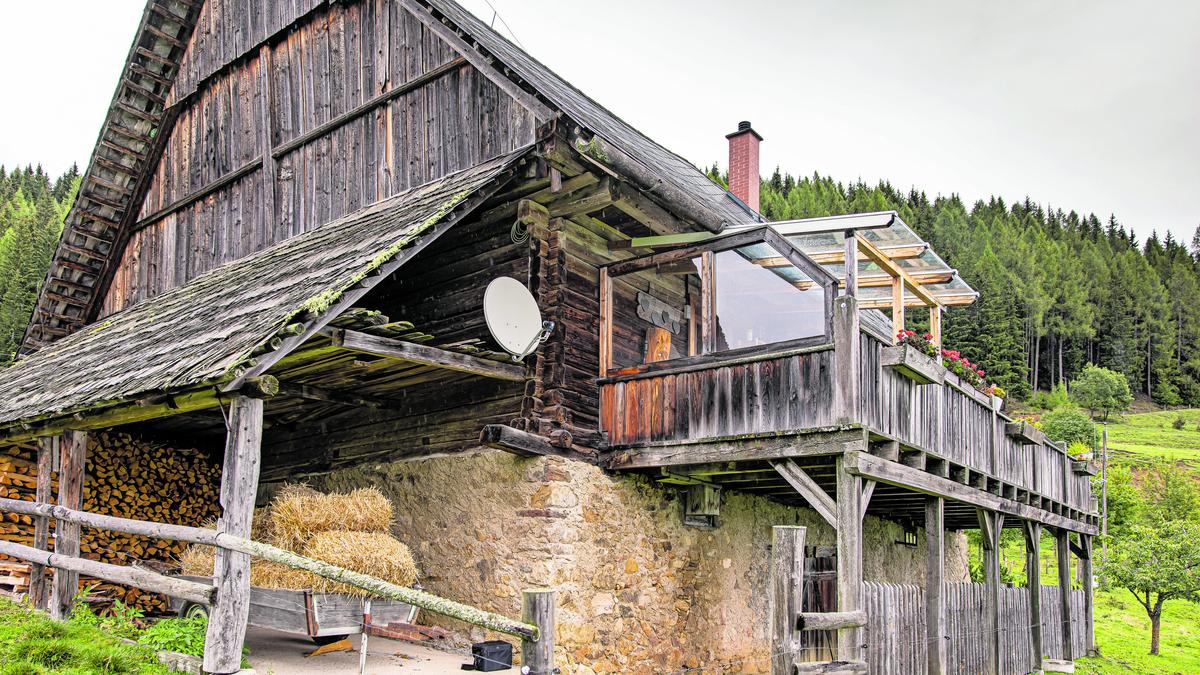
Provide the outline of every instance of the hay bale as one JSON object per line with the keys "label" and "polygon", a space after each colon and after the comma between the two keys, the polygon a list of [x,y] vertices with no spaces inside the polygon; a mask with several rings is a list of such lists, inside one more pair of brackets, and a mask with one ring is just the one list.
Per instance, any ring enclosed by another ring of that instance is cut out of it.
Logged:
{"label": "hay bale", "polygon": [[389,532],[394,515],[392,503],[376,488],[361,488],[345,494],[323,494],[302,485],[290,485],[282,488],[271,504],[268,519],[272,544],[296,552],[301,552],[305,545],[318,533],[335,530],[381,533]]}
{"label": "hay bale", "polygon": [[[321,532],[314,536],[302,553],[307,557],[317,559],[345,569],[370,575],[401,586],[409,587],[416,581],[418,572],[411,551],[407,546],[390,535],[372,532],[342,531]],[[362,594],[361,591],[321,579],[321,583],[313,589],[323,592],[346,592]]]}
{"label": "hay bale", "polygon": [[192,544],[179,557],[182,575],[211,577],[214,571],[215,559],[215,547],[197,544]]}

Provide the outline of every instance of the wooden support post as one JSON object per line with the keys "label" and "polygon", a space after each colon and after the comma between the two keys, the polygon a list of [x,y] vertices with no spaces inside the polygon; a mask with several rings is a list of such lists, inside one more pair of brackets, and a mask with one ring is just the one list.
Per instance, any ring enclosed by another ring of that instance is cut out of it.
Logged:
{"label": "wooden support post", "polygon": [[[230,405],[220,496],[222,511],[217,528],[220,533],[249,538],[259,476],[263,415],[263,400],[237,394]],[[217,548],[214,567],[215,601],[211,609],[206,637],[203,669],[207,673],[224,674],[237,672],[240,668],[242,649],[248,620],[250,583],[249,577],[250,555]]]}
{"label": "wooden support post", "polygon": [[944,580],[944,500],[939,497],[927,497],[925,513],[926,557],[926,585],[925,589],[927,634],[927,674],[932,675],[941,675],[946,672],[946,638]]}
{"label": "wooden support post", "polygon": [[1042,671],[1044,654],[1041,605],[1041,599],[1040,562],[1039,555],[1041,532],[1041,524],[1033,521],[1023,521],[1023,530],[1026,547],[1026,574],[1028,582],[1028,596],[1031,640],[1030,641],[1034,672]]}
{"label": "wooden support post", "polygon": [[1094,591],[1093,584],[1094,574],[1092,556],[1092,535],[1079,534],[1080,552],[1080,573],[1084,594],[1085,635],[1084,646],[1086,655],[1095,655],[1094,619]]}
{"label": "wooden support post", "polygon": [[932,342],[940,348],[942,341],[941,330],[941,309],[940,305],[935,304],[929,306],[930,332],[932,336]]}
{"label": "wooden support post", "polygon": [[893,337],[905,328],[904,286],[902,278],[897,277],[892,279],[892,307]]}
{"label": "wooden support post", "polygon": [[772,528],[772,539],[769,586],[771,645],[771,675],[791,675],[794,671],[799,645],[796,618],[802,610],[804,559],[806,527],[776,526]]}
{"label": "wooden support post", "polygon": [[860,336],[857,298],[841,295],[834,302],[833,332],[835,373],[834,417],[838,424],[851,424],[859,422],[859,401]]}
{"label": "wooden support post", "polygon": [[[862,479],[846,470],[843,457],[837,457],[835,464],[837,487],[837,572],[838,612],[855,612],[862,608],[863,577],[862,554],[862,511],[861,507]],[[838,659],[842,661],[863,661],[864,632],[861,626],[840,630],[838,634]]]}
{"label": "wooden support post", "polygon": [[522,651],[522,672],[531,675],[549,675],[556,672],[554,661],[555,599],[555,591],[548,589],[529,589],[523,591],[522,608],[522,622],[538,627],[538,640],[523,639],[521,647]]}
{"label": "wooden support post", "polygon": [[[58,437],[44,437],[39,440],[35,502],[47,504],[52,502],[52,475],[55,455],[58,451]],[[29,592],[30,603],[36,608],[46,610],[49,597],[44,566],[34,562],[31,566]],[[39,550],[46,550],[48,545],[50,519],[44,516],[35,518],[35,526],[33,547]]]}
{"label": "wooden support post", "polygon": [[[83,501],[84,474],[88,436],[86,432],[68,431],[57,438],[60,456],[58,504],[67,508],[81,509]],[[78,591],[78,572],[61,570],[55,572],[52,598],[50,604],[50,615],[56,619],[65,619],[70,615],[74,598]],[[54,551],[57,555],[78,558],[80,554],[80,538],[81,528],[78,524],[58,522],[56,528]]]}
{"label": "wooden support post", "polygon": [[844,234],[844,242],[845,284],[844,295],[850,297],[857,297],[858,291],[858,267],[857,263],[858,257],[858,239],[854,230],[847,230]]}
{"label": "wooden support post", "polygon": [[611,366],[612,348],[611,344],[612,336],[612,300],[613,286],[607,268],[600,268],[599,273],[599,297],[600,305],[599,328],[600,349],[599,358],[599,377],[606,377]]}
{"label": "wooden support post", "polygon": [[712,251],[706,251],[701,254],[701,313],[700,331],[701,354],[707,354],[716,350],[716,319],[715,256]]}
{"label": "wooden support post", "polygon": [[1073,646],[1073,629],[1071,611],[1071,573],[1070,568],[1071,556],[1069,535],[1070,531],[1064,528],[1056,528],[1055,535],[1058,572],[1059,598],[1061,621],[1061,627],[1063,659],[1069,661],[1073,661],[1075,657]]}
{"label": "wooden support post", "polygon": [[1004,514],[978,508],[977,515],[979,520],[984,550],[985,594],[985,609],[987,617],[986,629],[989,634],[989,660],[986,672],[990,675],[1000,675],[1001,663],[1000,602],[1000,577],[999,544],[1005,518]]}

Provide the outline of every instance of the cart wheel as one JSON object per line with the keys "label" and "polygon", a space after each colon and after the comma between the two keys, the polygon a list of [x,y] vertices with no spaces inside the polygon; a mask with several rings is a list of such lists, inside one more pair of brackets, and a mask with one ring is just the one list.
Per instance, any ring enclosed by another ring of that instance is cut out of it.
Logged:
{"label": "cart wheel", "polygon": [[182,618],[190,618],[201,617],[208,618],[209,614],[208,608],[205,605],[193,603],[187,603],[179,610],[178,615]]}
{"label": "cart wheel", "polygon": [[322,646],[334,643],[350,637],[347,633],[342,635],[311,636],[311,640],[318,646]]}

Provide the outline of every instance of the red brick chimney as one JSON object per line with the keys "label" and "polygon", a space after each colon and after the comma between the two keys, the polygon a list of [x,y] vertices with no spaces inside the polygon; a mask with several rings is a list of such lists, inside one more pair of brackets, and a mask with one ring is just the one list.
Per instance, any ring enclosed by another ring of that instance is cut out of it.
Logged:
{"label": "red brick chimney", "polygon": [[738,130],[725,136],[729,142],[729,190],[756,212],[759,212],[760,199],[759,148],[762,137],[752,128],[750,121],[741,121],[738,126]]}

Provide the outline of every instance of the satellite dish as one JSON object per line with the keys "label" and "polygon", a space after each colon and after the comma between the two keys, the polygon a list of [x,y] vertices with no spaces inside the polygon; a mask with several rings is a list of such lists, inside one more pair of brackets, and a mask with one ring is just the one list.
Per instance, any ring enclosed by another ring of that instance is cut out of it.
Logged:
{"label": "satellite dish", "polygon": [[543,322],[536,300],[526,286],[514,278],[502,276],[492,280],[486,288],[483,302],[485,319],[491,335],[501,347],[512,355],[513,360],[519,362],[548,338],[553,329],[553,322]]}

